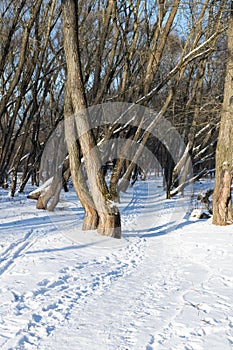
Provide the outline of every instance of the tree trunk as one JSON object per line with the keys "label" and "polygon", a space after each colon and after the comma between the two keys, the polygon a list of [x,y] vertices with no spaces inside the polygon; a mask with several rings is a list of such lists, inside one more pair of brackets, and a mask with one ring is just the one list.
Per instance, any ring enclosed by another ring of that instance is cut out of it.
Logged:
{"label": "tree trunk", "polygon": [[232,175],[229,170],[230,169],[222,169],[220,172],[220,177],[218,174],[218,178],[219,186],[218,188],[215,187],[214,195],[213,218],[213,223],[217,225],[226,225],[232,223],[233,223],[232,206],[231,193],[231,189]]}
{"label": "tree trunk", "polygon": [[65,92],[65,104],[64,108],[65,122],[65,134],[70,136],[66,138],[69,156],[70,171],[72,178],[75,191],[84,209],[85,215],[83,225],[83,230],[92,230],[97,228],[98,224],[98,214],[95,208],[93,200],[89,192],[82,170],[81,157],[80,146],[77,140],[75,125],[74,115],[72,105],[71,97],[69,92],[68,83],[66,83]]}
{"label": "tree trunk", "polygon": [[10,196],[13,197],[14,197],[16,189],[17,183],[17,170],[15,169],[13,169],[12,173],[12,177],[10,191]]}
{"label": "tree trunk", "polygon": [[[98,232],[103,235],[120,238],[121,234],[120,215],[118,208],[111,205],[111,199],[101,168],[101,162],[97,146],[89,122],[88,114],[86,108],[86,100],[85,96],[79,48],[78,25],[78,5],[76,0],[63,0],[62,3],[63,28],[64,46],[67,68],[67,86],[68,87],[75,118],[75,126],[77,130],[78,138],[83,156],[92,198],[94,203],[94,208],[98,214]],[[73,177],[75,170],[71,168],[71,173]],[[71,135],[66,134],[67,141]],[[75,162],[74,156],[73,161]]]}
{"label": "tree trunk", "polygon": [[233,5],[232,3],[228,29],[228,58],[226,72],[224,91],[224,98],[222,110],[220,129],[216,153],[216,172],[215,185],[213,199],[213,224],[220,225],[233,224],[232,202],[231,193],[231,185],[233,178],[233,77]]}

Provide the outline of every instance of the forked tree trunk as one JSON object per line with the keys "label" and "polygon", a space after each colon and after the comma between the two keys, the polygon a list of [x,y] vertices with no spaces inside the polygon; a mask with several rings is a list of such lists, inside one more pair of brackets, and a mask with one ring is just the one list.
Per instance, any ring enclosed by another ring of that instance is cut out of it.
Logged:
{"label": "forked tree trunk", "polygon": [[232,203],[231,192],[231,185],[233,178],[233,5],[232,3],[229,22],[228,33],[228,60],[226,70],[226,74],[224,92],[224,97],[221,120],[219,136],[216,153],[216,172],[215,185],[213,199],[213,224],[220,225],[225,225],[233,223]]}
{"label": "forked tree trunk", "polygon": [[[86,104],[79,49],[78,26],[78,3],[74,0],[63,0],[62,3],[63,28],[64,46],[67,68],[67,86],[71,101],[74,114],[74,126],[77,130],[78,138],[83,156],[92,198],[94,203],[94,208],[98,214],[98,232],[103,235],[119,238],[121,237],[121,231],[120,214],[118,208],[112,205],[110,196],[101,168],[101,163],[100,158],[93,133],[90,128],[88,114],[86,108]],[[78,180],[74,178],[77,170],[75,166],[76,154],[72,150],[71,171],[73,182]],[[66,139],[69,140],[70,135],[66,133]],[[85,200],[84,198],[83,205]]]}

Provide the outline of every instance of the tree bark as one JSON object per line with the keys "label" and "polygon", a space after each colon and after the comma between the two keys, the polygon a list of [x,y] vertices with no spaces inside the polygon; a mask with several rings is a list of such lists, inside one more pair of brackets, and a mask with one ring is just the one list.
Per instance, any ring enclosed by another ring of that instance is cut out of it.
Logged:
{"label": "tree bark", "polygon": [[84,230],[92,230],[97,228],[99,219],[97,211],[96,211],[93,199],[88,189],[82,170],[81,157],[80,146],[77,140],[75,125],[74,115],[70,93],[68,88],[67,83],[65,89],[65,105],[64,109],[65,119],[65,134],[70,136],[66,138],[66,140],[69,156],[70,171],[72,178],[75,191],[84,209],[85,215],[82,228]]}
{"label": "tree bark", "polygon": [[231,189],[231,185],[233,178],[233,77],[233,5],[232,3],[228,28],[228,58],[226,72],[224,91],[224,100],[223,102],[221,119],[219,136],[216,153],[216,173],[213,200],[213,224],[222,225],[233,224],[232,202]]}

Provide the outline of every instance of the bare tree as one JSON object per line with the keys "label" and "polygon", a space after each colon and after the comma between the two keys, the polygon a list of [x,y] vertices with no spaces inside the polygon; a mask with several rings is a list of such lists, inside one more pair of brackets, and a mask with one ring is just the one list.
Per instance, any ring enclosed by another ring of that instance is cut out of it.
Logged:
{"label": "bare tree", "polygon": [[[64,47],[66,57],[67,71],[67,77],[66,94],[69,94],[74,113],[74,129],[69,128],[69,132],[65,137],[69,140],[70,136],[73,141],[71,145],[68,141],[68,150],[70,157],[70,164],[71,174],[78,194],[80,185],[77,176],[77,159],[78,155],[74,150],[75,134],[75,127],[77,130],[78,140],[84,158],[85,166],[90,187],[90,193],[92,197],[95,209],[98,214],[98,224],[97,229],[100,234],[120,238],[121,234],[120,215],[119,211],[116,206],[112,206],[111,199],[101,168],[101,162],[96,142],[92,131],[90,127],[88,114],[86,109],[87,105],[83,82],[82,70],[80,57],[80,53],[78,29],[78,3],[74,0],[64,0],[62,3],[63,25]],[[86,214],[91,216],[91,212],[87,213],[89,206],[85,206]],[[109,5],[112,7],[115,1],[111,0]],[[80,201],[85,202],[84,196]],[[67,116],[67,123],[69,123],[69,116]],[[94,221],[96,221],[96,216],[93,217]],[[91,224],[91,227],[95,226]]]}

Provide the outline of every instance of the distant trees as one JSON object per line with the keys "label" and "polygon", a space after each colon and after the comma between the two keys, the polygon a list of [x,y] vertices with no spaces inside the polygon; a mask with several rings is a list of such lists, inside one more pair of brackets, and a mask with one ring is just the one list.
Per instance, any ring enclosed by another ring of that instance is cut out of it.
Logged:
{"label": "distant trees", "polygon": [[64,62],[62,56],[59,28],[59,20],[60,14],[56,4],[56,0],[43,1],[39,0],[33,2],[25,0],[19,2],[15,0],[2,0],[1,5],[1,44],[0,67],[0,158],[0,185],[6,186],[8,179],[14,179],[11,186],[11,195],[13,196],[16,189],[16,181],[19,170],[21,172],[20,185],[19,191],[23,191],[28,179],[32,177],[33,182],[38,184],[38,173],[40,165],[40,159],[46,139],[61,118],[63,107],[62,99],[63,93]]}

